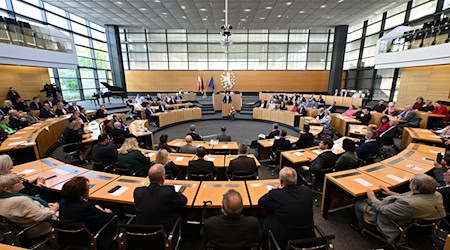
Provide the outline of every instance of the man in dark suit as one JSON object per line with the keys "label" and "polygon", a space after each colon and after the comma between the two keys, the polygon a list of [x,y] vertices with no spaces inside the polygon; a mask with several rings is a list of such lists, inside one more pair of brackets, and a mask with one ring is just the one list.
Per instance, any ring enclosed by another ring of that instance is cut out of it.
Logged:
{"label": "man in dark suit", "polygon": [[[98,143],[93,147],[92,152],[92,158],[94,161],[101,162],[105,167],[117,161],[118,157],[118,153],[117,149],[114,145],[110,144],[110,140],[108,135],[106,134],[102,134],[98,136]],[[102,168],[101,170],[97,170],[100,171],[104,171]]]}
{"label": "man in dark suit", "polygon": [[303,128],[303,132],[299,134],[301,135],[300,136],[298,140],[295,144],[297,149],[301,149],[305,148],[310,147],[314,144],[314,136],[311,132],[310,134],[310,126],[305,124]]}
{"label": "man in dark suit", "polygon": [[94,118],[95,119],[102,118],[106,118],[107,116],[107,111],[105,106],[103,105],[102,104],[98,110],[97,110],[95,115]]}
{"label": "man in dark suit", "polygon": [[166,112],[167,110],[167,108],[164,102],[159,102],[158,109],[157,113],[158,112]]}
{"label": "man in dark suit", "polygon": [[378,135],[379,134],[375,131],[368,129],[365,138],[366,140],[357,148],[355,152],[357,153],[359,159],[366,161],[371,154],[375,154],[378,152],[378,148],[379,146],[377,141]]}
{"label": "man in dark suit", "polygon": [[332,105],[331,105],[327,108],[330,112],[331,113],[335,113],[337,108],[336,106],[336,102],[334,100]]}
{"label": "man in dark suit", "polygon": [[89,123],[90,121],[90,119],[86,113],[86,109],[82,107],[81,106],[80,113],[80,119],[82,119],[83,123]]}
{"label": "man in dark suit", "polygon": [[202,146],[201,146],[197,148],[197,152],[196,154],[198,159],[189,161],[189,162],[187,169],[188,174],[189,173],[202,174],[208,174],[213,173],[213,175],[216,171],[216,169],[213,162],[204,160],[204,156],[206,155],[206,149]]}
{"label": "man in dark suit", "polygon": [[195,134],[196,128],[196,126],[195,125],[191,125],[190,128],[190,132],[186,134],[189,135],[192,137],[194,141],[202,141],[202,139],[200,135],[196,133]]}
{"label": "man in dark suit", "polygon": [[55,117],[55,115],[50,109],[50,107],[48,103],[44,104],[43,108],[41,108],[40,113],[40,118],[45,118],[43,119],[51,118]]}
{"label": "man in dark suit", "polygon": [[28,126],[29,125],[26,119],[27,118],[20,118],[19,115],[18,111],[13,109],[8,112],[9,118],[9,125],[14,129],[18,130]]}
{"label": "man in dark suit", "polygon": [[278,130],[278,125],[277,123],[273,123],[272,127],[272,131],[264,138],[267,139],[271,139],[275,137],[275,136],[279,136],[280,132],[279,128]]}
{"label": "man in dark suit", "polygon": [[328,169],[332,168],[335,164],[337,160],[338,156],[332,152],[332,150],[334,143],[331,139],[327,138],[320,140],[319,147],[319,149],[321,152],[310,164],[309,166],[304,166],[300,167],[302,168],[304,172],[302,173],[304,177],[308,182],[312,180],[312,174],[316,173],[322,170],[323,169]]}
{"label": "man in dark suit", "polygon": [[241,194],[233,189],[231,189],[224,194],[222,202],[222,209],[223,215],[216,216],[206,219],[203,227],[201,233],[203,240],[207,245],[217,249],[250,249],[251,247],[258,246],[262,235],[257,218],[248,216],[244,216],[241,214],[243,207],[243,203]]}
{"label": "man in dark suit", "polygon": [[385,131],[381,133],[379,137],[380,137],[382,145],[395,145],[393,140],[396,138],[399,132],[399,126],[398,128],[399,122],[398,120],[391,120],[389,121],[390,125],[389,128]]}
{"label": "man in dark suit", "polygon": [[223,103],[227,104],[232,103],[232,99],[229,92],[226,92],[226,93],[223,99]]}
{"label": "man in dark suit", "polygon": [[295,170],[289,167],[285,167],[280,170],[279,176],[281,185],[273,187],[273,189],[259,199],[258,206],[267,210],[267,215],[263,222],[263,229],[266,231],[271,230],[275,237],[282,250],[286,248],[288,240],[302,239],[315,237],[313,215],[313,196],[311,190],[304,186],[297,186],[297,174]]}
{"label": "man in dark suit", "polygon": [[363,111],[359,113],[357,117],[355,113],[355,118],[360,121],[361,121],[362,124],[367,124],[365,125],[369,124],[369,123],[371,119],[371,115],[367,107],[366,107],[361,110]]}
{"label": "man in dark suit", "polygon": [[301,116],[305,116],[307,115],[307,111],[304,104],[302,103],[299,105],[298,112]]}
{"label": "man in dark suit", "polygon": [[384,111],[386,109],[386,105],[384,104],[384,100],[380,99],[382,100],[379,100],[378,104],[376,104],[373,108],[373,110],[380,113]]}
{"label": "man in dark suit", "polygon": [[230,163],[227,169],[227,174],[230,178],[232,174],[234,172],[244,171],[247,172],[258,172],[255,160],[253,158],[247,157],[247,153],[248,147],[244,144],[240,144],[239,147],[239,151],[238,149],[239,156],[236,158],[230,161]]}
{"label": "man in dark suit", "polygon": [[14,109],[20,111],[26,111],[26,106],[24,100],[20,97],[19,97],[14,104]]}
{"label": "man in dark suit", "polygon": [[397,115],[397,117],[405,122],[399,126],[400,128],[407,127],[418,127],[419,125],[419,118],[415,110],[413,110],[411,105],[407,105],[404,110]]}
{"label": "man in dark suit", "polygon": [[80,111],[81,107],[79,105],[78,106],[76,101],[72,101],[70,106],[69,107],[69,112],[72,113],[73,113],[74,110]]}
{"label": "man in dark suit", "polygon": [[43,106],[40,102],[40,101],[39,97],[34,97],[33,96],[32,101],[30,104],[30,109],[35,110],[40,110],[44,107]]}
{"label": "man in dark suit", "polygon": [[283,151],[290,150],[291,148],[291,144],[289,140],[285,139],[286,135],[287,135],[287,131],[283,129],[280,134],[280,136],[279,138],[275,137],[275,139],[271,149],[273,153],[274,152],[277,152],[277,150]]}
{"label": "man in dark suit", "polygon": [[7,94],[8,98],[8,100],[9,98],[14,105],[20,97],[21,97],[19,93],[16,91],[15,91],[14,87],[9,87],[9,90]]}
{"label": "man in dark suit", "polygon": [[51,108],[57,104],[57,102],[58,101],[54,100],[53,96],[47,96],[47,99],[43,102],[45,103],[43,104],[48,103],[50,107]]}
{"label": "man in dark suit", "polygon": [[136,224],[141,225],[163,225],[166,232],[169,232],[172,228],[178,216],[177,208],[184,207],[187,202],[187,198],[181,193],[176,192],[172,185],[163,185],[165,180],[165,170],[163,165],[159,164],[155,164],[149,169],[148,176],[151,184],[147,187],[139,187],[134,190],[134,200],[136,211]]}
{"label": "man in dark suit", "polygon": [[130,135],[127,129],[122,126],[122,123],[121,123],[117,121],[113,123],[114,128],[112,129],[110,133],[113,138],[116,137],[122,137],[126,138],[130,136]]}
{"label": "man in dark suit", "polygon": [[226,127],[222,127],[221,130],[222,133],[217,135],[217,139],[221,142],[226,142],[231,141],[231,136],[226,134]]}

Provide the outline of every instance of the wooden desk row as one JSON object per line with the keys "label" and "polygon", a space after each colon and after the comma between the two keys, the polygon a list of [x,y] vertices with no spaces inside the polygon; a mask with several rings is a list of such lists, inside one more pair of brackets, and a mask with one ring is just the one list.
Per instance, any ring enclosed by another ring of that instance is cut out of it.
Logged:
{"label": "wooden desk row", "polygon": [[[171,124],[186,121],[193,120],[197,120],[202,118],[202,112],[200,108],[188,108],[184,109],[181,109],[158,113],[153,114],[152,117],[156,119],[156,122],[159,127],[162,127]],[[145,113],[144,116],[145,118]]]}
{"label": "wooden desk row", "polygon": [[[192,105],[192,103],[179,103],[175,104],[167,104],[166,107],[167,109],[172,110],[176,110],[186,108],[190,108]],[[145,119],[146,117],[145,111],[145,107],[143,107],[140,111],[141,119]],[[152,111],[155,113],[156,113],[159,107],[160,106],[151,106]],[[137,111],[139,111],[138,109]]]}
{"label": "wooden desk row", "polygon": [[272,110],[270,110],[266,108],[258,108],[258,107],[253,109],[253,119],[266,120],[289,125],[293,127],[295,126],[295,119],[299,119],[300,115],[298,113],[294,113],[290,111]]}
{"label": "wooden desk row", "polygon": [[[185,93],[181,93],[180,96],[181,96],[183,100],[190,101],[196,101],[196,99],[197,93],[193,92],[189,92]],[[166,96],[176,96],[176,93],[160,93],[162,98],[165,99]]]}
{"label": "wooden desk row", "polygon": [[340,114],[336,113],[332,113],[331,118],[332,116],[332,120],[330,124],[330,127],[335,129],[339,134],[343,136],[347,135],[348,127],[351,124],[358,124],[362,123],[358,120],[354,118]]}
{"label": "wooden desk row", "polygon": [[[363,103],[364,98],[357,98],[338,96],[325,95],[321,95],[323,99],[325,100],[325,104],[327,105],[331,105],[335,100],[337,106],[348,107],[352,105],[357,106],[362,106],[362,101]],[[286,95],[289,97],[291,97],[295,95],[295,93],[266,93],[260,92],[259,95],[259,100],[270,100],[273,95],[278,94]],[[303,94],[303,95],[306,99],[310,98],[312,94]],[[316,94],[314,95],[317,99],[320,95]]]}
{"label": "wooden desk row", "polygon": [[[65,183],[73,177],[78,176],[84,176],[90,180],[90,199],[123,204],[133,205],[133,192],[138,187],[144,186],[149,184],[148,179],[141,177],[123,176],[90,170],[66,164],[52,158],[46,158],[40,160],[20,165],[14,167],[13,171],[28,180],[33,181],[38,177],[42,177],[46,178],[46,186],[50,189],[56,191],[60,191]],[[171,181],[167,180],[165,184],[173,184],[177,190],[185,186],[183,193],[188,199],[188,203],[187,207],[203,208],[203,201],[213,201],[210,207],[217,208],[221,206],[223,194],[230,189],[234,189],[241,193],[245,207],[256,206],[259,198],[270,190],[273,185],[280,185],[278,178],[273,180],[237,181],[205,181],[175,180]],[[114,193],[107,192],[117,186],[122,187]]]}
{"label": "wooden desk row", "polygon": [[400,148],[401,150],[406,148],[410,143],[419,141],[422,142],[440,145],[440,144],[444,143],[443,142],[439,135],[437,135],[430,131],[430,130],[418,128],[410,128],[408,127],[403,129],[403,132],[401,140]]}
{"label": "wooden desk row", "polygon": [[[211,142],[201,141],[193,141],[192,144],[194,147],[198,147],[203,146],[207,151],[211,152],[218,151],[225,152],[229,152],[230,154],[237,153],[239,147],[238,143],[234,141],[228,142],[215,142],[209,141]],[[175,139],[167,143],[169,146],[177,150],[183,146],[186,145],[186,141],[183,139]]]}
{"label": "wooden desk row", "polygon": [[444,153],[446,149],[411,143],[406,149],[397,155],[374,164],[355,169],[326,174],[323,190],[324,194],[322,198],[322,208],[323,217],[327,218],[329,210],[335,208],[350,204],[356,199],[365,196],[367,188],[376,191],[380,191],[379,184],[390,188],[394,188],[408,183],[411,178],[416,174],[423,174],[428,172],[434,168],[433,162],[436,157],[436,153]]}
{"label": "wooden desk row", "polygon": [[[415,110],[416,113],[421,120],[419,124],[419,127],[424,129],[428,128],[429,124],[430,118],[441,118],[445,117],[444,115],[434,114]],[[375,124],[379,127],[381,124],[381,118],[386,115],[385,114],[372,111],[371,114],[372,115],[371,119],[370,124]],[[394,119],[398,119],[394,116],[388,116],[390,120]]]}

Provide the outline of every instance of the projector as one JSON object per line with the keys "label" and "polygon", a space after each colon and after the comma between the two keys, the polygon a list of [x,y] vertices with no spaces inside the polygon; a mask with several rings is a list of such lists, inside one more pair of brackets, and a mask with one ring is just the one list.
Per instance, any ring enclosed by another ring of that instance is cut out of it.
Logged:
{"label": "projector", "polygon": [[231,25],[222,25],[221,28],[220,34],[223,36],[227,37],[232,35],[231,31],[232,27]]}

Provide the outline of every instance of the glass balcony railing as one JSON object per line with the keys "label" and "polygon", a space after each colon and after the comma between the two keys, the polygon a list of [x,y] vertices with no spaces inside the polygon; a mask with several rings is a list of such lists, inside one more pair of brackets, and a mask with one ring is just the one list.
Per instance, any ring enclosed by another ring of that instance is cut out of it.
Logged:
{"label": "glass balcony railing", "polygon": [[72,40],[59,31],[52,27],[43,25],[41,26],[33,25],[23,22],[18,22],[14,20],[0,17],[0,42],[15,45],[34,48],[67,53],[74,53],[74,46]]}

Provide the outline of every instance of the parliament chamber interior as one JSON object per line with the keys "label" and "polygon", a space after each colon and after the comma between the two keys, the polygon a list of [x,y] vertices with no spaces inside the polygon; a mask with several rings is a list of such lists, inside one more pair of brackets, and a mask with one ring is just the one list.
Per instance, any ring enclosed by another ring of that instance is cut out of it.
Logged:
{"label": "parliament chamber interior", "polygon": [[0,0],[0,249],[180,249],[269,250],[302,249],[450,249],[450,19],[450,0],[314,0],[248,1],[119,0],[102,1],[86,0]]}

